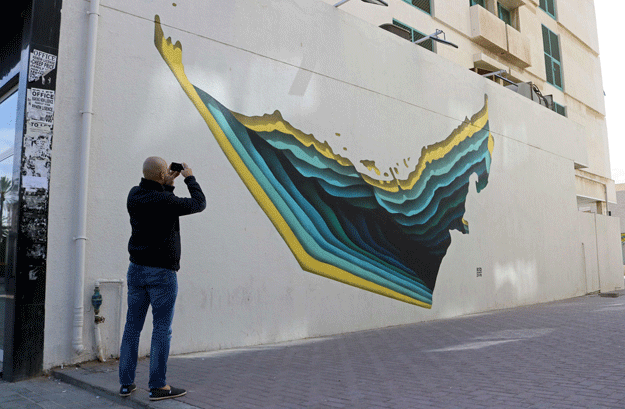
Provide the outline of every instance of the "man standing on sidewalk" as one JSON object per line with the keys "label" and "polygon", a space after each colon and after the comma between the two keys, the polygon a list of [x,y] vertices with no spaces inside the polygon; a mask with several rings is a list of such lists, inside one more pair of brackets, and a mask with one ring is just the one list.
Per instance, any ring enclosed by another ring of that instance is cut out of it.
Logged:
{"label": "man standing on sidewalk", "polygon": [[[179,223],[179,217],[203,211],[206,206],[205,197],[190,168],[183,162],[181,171],[174,166],[168,166],[166,161],[158,157],[148,157],[143,164],[143,177],[139,185],[132,188],[128,196],[127,205],[132,231],[128,246],[130,257],[130,264],[127,275],[128,293],[128,312],[120,352],[119,378],[121,386],[120,396],[129,396],[136,388],[134,381],[138,355],[139,340],[149,306],[152,305],[153,329],[151,341],[149,378],[150,400],[158,400],[179,397],[186,394],[185,390],[172,387],[166,383],[166,372],[169,353],[175,302],[178,288],[177,281],[181,251]],[[184,176],[191,198],[181,198],[174,195],[174,179],[181,174]]]}

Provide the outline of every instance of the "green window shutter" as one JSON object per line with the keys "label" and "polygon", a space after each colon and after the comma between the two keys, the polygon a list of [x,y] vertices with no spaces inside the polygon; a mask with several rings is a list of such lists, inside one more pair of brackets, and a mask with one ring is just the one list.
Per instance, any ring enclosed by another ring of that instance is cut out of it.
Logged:
{"label": "green window shutter", "polygon": [[485,4],[485,0],[470,0],[470,6],[476,5],[476,4],[481,6],[482,7],[486,8]]}
{"label": "green window shutter", "polygon": [[547,82],[551,84],[554,84],[553,75],[553,67],[551,58],[546,54],[545,53],[545,58],[546,76]]}
{"label": "green window shutter", "polygon": [[427,13],[427,14],[431,14],[431,0],[402,0],[405,2]]}
{"label": "green window shutter", "polygon": [[[400,22],[397,20],[393,19],[393,25],[401,28],[411,33],[411,41],[414,42],[426,36],[426,35],[405,24]],[[433,51],[433,40],[429,39],[417,45],[430,50],[428,51]]]}
{"label": "green window shutter", "polygon": [[546,0],[547,4],[547,12],[554,18],[556,18],[555,5],[555,0]]}
{"label": "green window shutter", "polygon": [[499,4],[498,5],[498,12],[499,18],[507,24],[512,26],[511,21],[511,14],[509,10]]}
{"label": "green window shutter", "polygon": [[560,56],[560,52],[559,41],[558,36],[554,33],[550,31],[549,34],[550,34],[549,39],[550,37],[551,49],[551,55],[555,60],[559,61],[561,60]]}
{"label": "green window shutter", "polygon": [[543,25],[542,28],[544,52],[546,75],[546,81],[560,89],[563,89],[562,69],[560,49],[559,38],[557,35]]}
{"label": "green window shutter", "polygon": [[554,85],[559,88],[561,89],[563,88],[561,70],[561,65],[555,62],[553,62],[554,81]]}
{"label": "green window shutter", "polygon": [[555,7],[555,0],[540,0],[539,5],[539,7],[543,10],[553,18],[555,19],[556,18]]}
{"label": "green window shutter", "polygon": [[554,102],[553,105],[553,110],[557,113],[561,115],[566,117],[566,107]]}
{"label": "green window shutter", "polygon": [[544,50],[545,54],[551,54],[550,38],[549,34],[550,32],[544,25],[542,26],[543,42]]}

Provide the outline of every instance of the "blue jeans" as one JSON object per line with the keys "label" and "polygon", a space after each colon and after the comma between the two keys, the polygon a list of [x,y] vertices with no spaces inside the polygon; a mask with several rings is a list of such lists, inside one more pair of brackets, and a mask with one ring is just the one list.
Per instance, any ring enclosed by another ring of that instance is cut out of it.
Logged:
{"label": "blue jeans", "polygon": [[149,267],[130,263],[127,275],[128,293],[128,309],[125,327],[120,350],[119,379],[121,385],[129,385],[134,383],[138,354],[140,334],[143,328],[149,305],[152,307],[153,327],[151,342],[149,384],[149,389],[165,387],[166,383],[166,373],[172,330],[171,326],[174,313],[174,308],[178,289],[176,271],[155,267]]}

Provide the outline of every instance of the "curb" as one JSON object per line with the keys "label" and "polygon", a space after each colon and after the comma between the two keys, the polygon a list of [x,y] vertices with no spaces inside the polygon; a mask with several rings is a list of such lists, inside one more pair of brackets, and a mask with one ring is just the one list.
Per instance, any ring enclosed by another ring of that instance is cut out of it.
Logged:
{"label": "curb", "polygon": [[[87,370],[78,367],[70,369],[61,369],[57,368],[49,371],[54,378],[100,396],[117,404],[136,409],[197,409],[197,407],[176,400],[150,401],[147,389],[138,388],[130,397],[123,397],[119,396],[118,391],[110,389],[111,385],[103,386],[101,380],[96,378],[89,381],[83,378],[90,376]],[[118,387],[118,385],[113,386]]]}

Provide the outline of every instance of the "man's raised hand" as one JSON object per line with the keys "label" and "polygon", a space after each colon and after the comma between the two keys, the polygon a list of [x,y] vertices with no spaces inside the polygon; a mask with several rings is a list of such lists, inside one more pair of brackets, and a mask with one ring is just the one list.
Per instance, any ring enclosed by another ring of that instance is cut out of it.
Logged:
{"label": "man's raised hand", "polygon": [[183,162],[182,164],[183,166],[183,170],[179,173],[182,174],[186,179],[186,177],[193,176],[193,174],[192,170],[187,164]]}
{"label": "man's raised hand", "polygon": [[179,176],[180,172],[171,170],[171,164],[167,169],[167,171],[164,177],[165,184],[173,187],[175,178]]}

